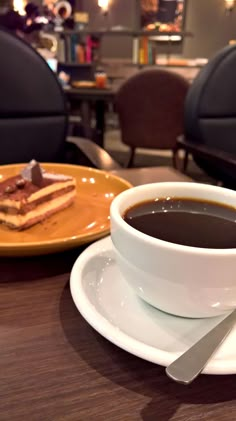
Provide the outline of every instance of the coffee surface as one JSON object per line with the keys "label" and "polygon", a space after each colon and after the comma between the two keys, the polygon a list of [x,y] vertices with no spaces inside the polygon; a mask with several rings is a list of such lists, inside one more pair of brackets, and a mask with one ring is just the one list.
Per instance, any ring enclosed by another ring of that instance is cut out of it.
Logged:
{"label": "coffee surface", "polygon": [[236,208],[220,204],[221,203],[203,201],[195,199],[183,198],[160,198],[154,200],[140,203],[128,209],[124,215],[124,219],[129,225],[138,230],[153,237],[166,241],[177,244],[195,247],[206,248],[221,249],[236,248]]}

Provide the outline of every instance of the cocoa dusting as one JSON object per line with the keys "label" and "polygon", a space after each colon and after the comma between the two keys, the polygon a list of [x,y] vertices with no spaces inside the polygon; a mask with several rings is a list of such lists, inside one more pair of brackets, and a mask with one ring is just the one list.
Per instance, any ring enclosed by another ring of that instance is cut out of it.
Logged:
{"label": "cocoa dusting", "polygon": [[16,191],[16,187],[12,185],[8,185],[5,189],[5,193],[10,194],[15,192]]}

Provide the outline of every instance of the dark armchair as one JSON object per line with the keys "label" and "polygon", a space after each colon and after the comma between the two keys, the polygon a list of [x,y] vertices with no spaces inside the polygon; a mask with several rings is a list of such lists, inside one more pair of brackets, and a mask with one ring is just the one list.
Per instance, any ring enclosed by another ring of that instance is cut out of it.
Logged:
{"label": "dark armchair", "polygon": [[66,162],[94,166],[98,168],[108,170],[120,167],[110,156],[107,152],[89,140],[80,138],[66,138],[68,123],[67,111],[63,91],[55,75],[41,56],[25,42],[4,30],[0,30],[0,55],[1,59],[0,72],[0,164],[16,163],[29,161],[33,158],[41,162]]}
{"label": "dark armchair", "polygon": [[[196,164],[210,176],[221,182],[228,187],[235,188],[236,184],[236,82],[235,78],[236,64],[236,46],[223,48],[203,69],[202,69],[190,88],[185,103],[185,126],[184,135],[179,138],[177,143],[178,149],[184,149],[187,153],[191,153]],[[184,170],[188,164],[186,159]]]}

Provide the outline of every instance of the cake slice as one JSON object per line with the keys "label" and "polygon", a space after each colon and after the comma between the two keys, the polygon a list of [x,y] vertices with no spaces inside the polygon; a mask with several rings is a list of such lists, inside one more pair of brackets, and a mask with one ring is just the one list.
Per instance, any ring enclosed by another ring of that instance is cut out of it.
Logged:
{"label": "cake slice", "polygon": [[30,227],[35,224],[44,220],[53,214],[66,208],[72,204],[76,195],[76,181],[73,177],[65,175],[44,172],[38,163],[33,160],[23,170],[20,174],[6,179],[0,183],[0,222],[13,229],[22,230]]}

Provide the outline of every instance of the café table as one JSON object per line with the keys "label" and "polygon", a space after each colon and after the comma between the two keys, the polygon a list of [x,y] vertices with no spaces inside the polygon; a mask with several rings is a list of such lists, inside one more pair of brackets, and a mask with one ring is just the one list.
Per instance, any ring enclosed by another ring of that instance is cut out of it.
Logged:
{"label": "caf\u00e9 table", "polygon": [[134,168],[114,170],[113,169],[112,173],[121,177],[128,180],[133,186],[136,185],[165,181],[165,182],[174,181],[187,181],[189,182],[194,181],[186,175],[181,173],[175,169],[170,167],[143,167],[141,168]]}
{"label": "caf\u00e9 table", "polygon": [[[120,349],[106,340],[90,327],[77,310],[72,300],[69,287],[69,280],[71,268],[76,258],[87,246],[58,254],[26,258],[0,258],[0,413],[0,421],[68,421],[136,421],[140,420],[181,421],[232,421],[236,419],[236,376],[201,376],[188,387],[174,383],[165,374],[164,368],[140,359]],[[115,171],[135,184],[157,181],[192,181],[185,176],[169,168],[140,169]]]}
{"label": "caf\u00e9 table", "polygon": [[[104,146],[105,118],[105,113],[107,104],[113,101],[115,94],[115,90],[113,87],[101,88],[86,88],[82,88],[65,87],[64,91],[66,98],[70,105],[71,109],[76,111],[80,110],[84,132],[85,137],[93,140],[100,146]],[[93,131],[91,125],[91,110],[94,105],[96,125],[95,130],[95,136],[93,136]]]}

